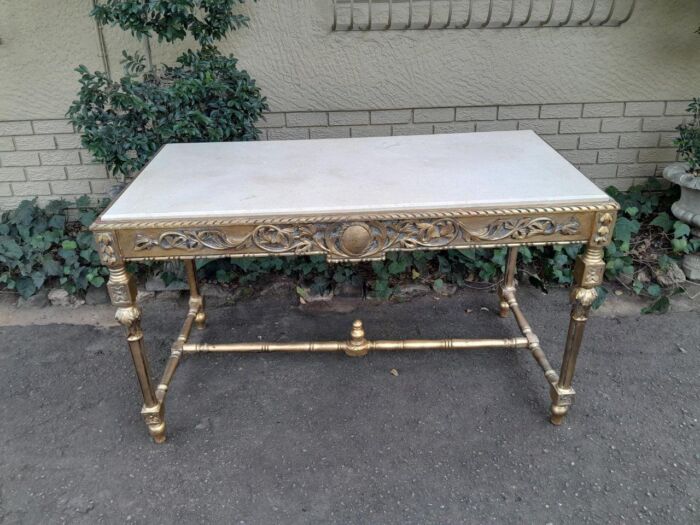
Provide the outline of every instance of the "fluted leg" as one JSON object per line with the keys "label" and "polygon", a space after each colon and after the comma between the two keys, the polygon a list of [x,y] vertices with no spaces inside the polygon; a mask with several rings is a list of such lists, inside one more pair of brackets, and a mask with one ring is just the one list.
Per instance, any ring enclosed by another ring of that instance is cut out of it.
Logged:
{"label": "fluted leg", "polygon": [[143,333],[140,325],[141,311],[136,302],[136,287],[133,277],[127,273],[125,266],[121,265],[114,265],[109,267],[110,275],[108,287],[112,303],[117,307],[116,320],[126,328],[127,340],[144,402],[141,412],[150,434],[156,443],[161,443],[165,441],[164,405],[156,398],[151,378],[150,369],[143,341]]}
{"label": "fluted leg", "polygon": [[204,328],[206,323],[206,316],[204,308],[204,299],[199,290],[196,275],[196,268],[193,260],[188,259],[183,261],[185,266],[188,282],[190,294],[190,308],[196,308],[198,311],[195,318],[195,326],[200,330]]}
{"label": "fluted leg", "polygon": [[504,293],[508,291],[515,292],[515,279],[517,263],[518,247],[514,246],[509,248],[507,258],[506,269],[503,282],[498,286],[499,304],[500,309],[498,314],[502,317],[507,317],[510,310],[509,305]]}
{"label": "fluted leg", "polygon": [[573,402],[575,393],[572,384],[577,359],[586,323],[591,307],[597,296],[596,287],[601,284],[606,265],[603,260],[603,246],[588,245],[584,254],[578,256],[575,264],[574,275],[575,284],[571,292],[571,298],[572,304],[571,317],[561,369],[558,382],[552,387],[550,392],[552,401],[551,414],[551,422],[556,425],[560,425]]}

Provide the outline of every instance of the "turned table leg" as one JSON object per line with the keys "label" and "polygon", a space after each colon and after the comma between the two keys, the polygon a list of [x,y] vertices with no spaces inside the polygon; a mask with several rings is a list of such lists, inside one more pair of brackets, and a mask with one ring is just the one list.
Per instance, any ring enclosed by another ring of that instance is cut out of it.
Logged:
{"label": "turned table leg", "polygon": [[157,400],[151,378],[150,369],[143,341],[143,334],[140,324],[141,310],[136,303],[136,286],[133,278],[122,264],[109,267],[110,276],[108,284],[108,288],[112,302],[117,307],[116,320],[126,328],[127,340],[144,402],[141,412],[150,434],[156,443],[161,443],[165,441],[164,405]]}
{"label": "turned table leg", "polygon": [[508,249],[506,268],[503,282],[498,286],[499,304],[500,309],[498,314],[502,317],[506,317],[510,310],[509,304],[504,293],[510,291],[515,293],[515,280],[518,252],[518,246],[513,246]]}
{"label": "turned table leg", "polygon": [[189,305],[190,303],[190,309],[196,309],[197,313],[195,317],[195,326],[200,330],[204,328],[206,323],[206,315],[204,309],[204,298],[200,293],[197,281],[195,264],[193,259],[187,259],[183,261],[185,268],[188,281],[190,296]]}
{"label": "turned table leg", "polygon": [[560,425],[573,402],[575,393],[572,384],[577,358],[584,332],[585,325],[592,305],[597,297],[596,287],[602,283],[605,266],[603,258],[603,247],[590,243],[586,248],[584,254],[577,257],[574,270],[574,286],[571,292],[571,299],[572,303],[571,316],[562,364],[558,382],[552,386],[550,392],[552,401],[551,414],[551,422],[556,425]]}

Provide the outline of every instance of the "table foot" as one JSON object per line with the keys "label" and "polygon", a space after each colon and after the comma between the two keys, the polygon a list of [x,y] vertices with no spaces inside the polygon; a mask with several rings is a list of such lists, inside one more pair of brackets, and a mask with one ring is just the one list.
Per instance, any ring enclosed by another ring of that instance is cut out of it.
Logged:
{"label": "table foot", "polygon": [[565,417],[568,412],[568,407],[560,407],[552,406],[552,412],[550,418],[550,423],[556,426],[560,426],[563,422]]}
{"label": "table foot", "polygon": [[575,392],[572,388],[562,388],[557,384],[550,386],[550,395],[552,402],[550,413],[550,422],[554,425],[558,426],[562,424],[569,410],[573,403]]}
{"label": "table foot", "polygon": [[158,404],[150,407],[144,406],[141,412],[143,418],[148,428],[149,433],[155,443],[160,444],[164,443],[166,440],[165,432],[166,428],[164,416],[164,407],[163,403],[158,403]]}

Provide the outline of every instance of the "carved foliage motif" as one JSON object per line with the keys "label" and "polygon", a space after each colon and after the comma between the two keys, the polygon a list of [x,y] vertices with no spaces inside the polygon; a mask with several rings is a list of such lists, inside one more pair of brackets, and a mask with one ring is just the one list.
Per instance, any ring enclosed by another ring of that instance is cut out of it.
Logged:
{"label": "carved foliage motif", "polygon": [[597,224],[594,239],[594,243],[598,245],[605,245],[609,243],[613,228],[614,215],[606,211],[598,216]]}
{"label": "carved foliage motif", "polygon": [[513,218],[500,220],[490,224],[477,232],[472,232],[472,236],[479,239],[490,240],[501,240],[509,238],[520,240],[539,235],[551,235],[556,234],[569,235],[573,235],[579,232],[580,228],[580,223],[574,216],[565,221],[560,223],[546,217],[539,218]]}
{"label": "carved foliage motif", "polygon": [[255,248],[271,254],[290,254],[325,253],[330,259],[353,259],[378,257],[389,249],[412,249],[445,247],[457,241],[501,241],[507,239],[520,240],[536,236],[561,235],[574,235],[580,232],[580,222],[573,216],[561,222],[548,217],[499,219],[479,229],[472,230],[457,220],[449,218],[439,219],[308,224],[296,225],[260,225],[244,236],[233,237],[218,229],[188,229],[168,231],[156,236],[136,234],[134,247],[136,251],[146,251],[156,248],[164,250],[193,250],[206,249],[235,251]]}
{"label": "carved foliage motif", "polygon": [[130,291],[128,283],[108,283],[108,290],[111,300],[114,305],[131,304],[131,300]]}
{"label": "carved foliage motif", "polygon": [[603,276],[605,271],[605,265],[592,265],[587,267],[586,268],[583,277],[581,285],[588,288],[595,287],[601,284],[603,280]]}
{"label": "carved foliage motif", "polygon": [[95,234],[95,239],[100,257],[101,263],[105,266],[114,266],[118,260],[114,245],[114,236],[110,233],[103,232]]}

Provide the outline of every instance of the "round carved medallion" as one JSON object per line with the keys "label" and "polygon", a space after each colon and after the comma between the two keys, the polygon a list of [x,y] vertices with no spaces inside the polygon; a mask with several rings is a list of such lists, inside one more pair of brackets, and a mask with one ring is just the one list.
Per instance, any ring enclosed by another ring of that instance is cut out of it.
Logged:
{"label": "round carved medallion", "polygon": [[351,255],[358,256],[364,254],[368,249],[372,240],[372,233],[368,225],[360,223],[353,223],[345,228],[340,237],[340,246],[343,251]]}

